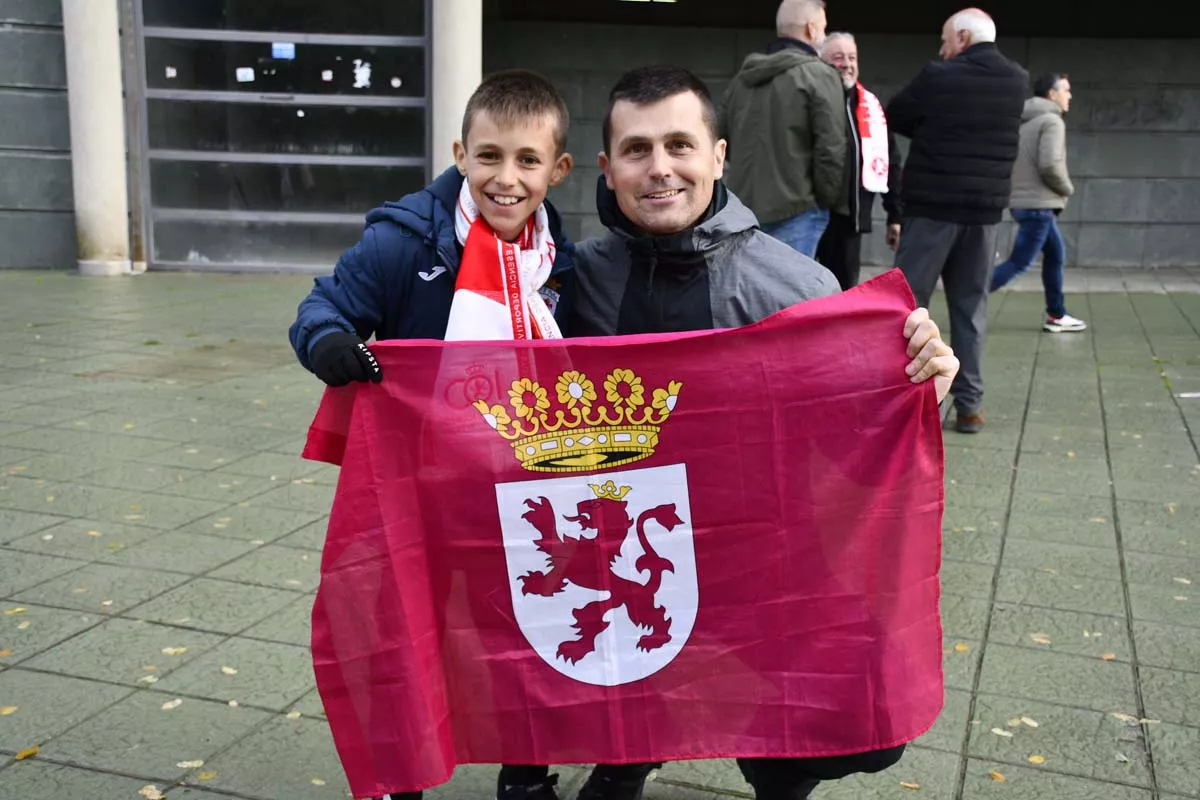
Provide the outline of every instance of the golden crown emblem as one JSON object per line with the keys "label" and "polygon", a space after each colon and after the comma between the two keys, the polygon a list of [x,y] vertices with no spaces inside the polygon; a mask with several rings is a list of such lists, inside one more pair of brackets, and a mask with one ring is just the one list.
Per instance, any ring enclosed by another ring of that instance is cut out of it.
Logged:
{"label": "golden crown emblem", "polygon": [[611,468],[645,459],[655,452],[660,428],[674,410],[682,383],[670,380],[666,388],[653,389],[647,404],[645,383],[631,369],[613,369],[600,386],[605,402],[600,402],[597,386],[579,371],[564,371],[553,386],[558,406],[553,408],[548,388],[528,378],[515,379],[508,392],[509,408],[480,399],[473,404],[490,426],[512,445],[516,459],[529,471],[566,473]]}

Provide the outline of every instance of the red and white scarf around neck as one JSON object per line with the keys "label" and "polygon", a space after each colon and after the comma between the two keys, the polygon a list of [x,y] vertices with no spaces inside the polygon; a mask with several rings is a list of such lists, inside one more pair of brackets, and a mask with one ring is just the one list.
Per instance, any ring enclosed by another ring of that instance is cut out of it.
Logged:
{"label": "red and white scarf around neck", "polygon": [[469,191],[468,181],[464,179],[455,212],[456,238],[463,248],[445,340],[466,340],[558,339],[562,336],[543,291],[554,263],[556,248],[549,230],[548,215],[544,204],[540,205],[516,242],[506,242],[497,236],[480,213]]}
{"label": "red and white scarf around neck", "polygon": [[861,172],[863,188],[873,193],[884,194],[888,192],[889,152],[886,118],[882,105],[876,96],[864,88],[861,84],[857,84],[858,99],[856,113],[856,121],[861,141],[862,168]]}

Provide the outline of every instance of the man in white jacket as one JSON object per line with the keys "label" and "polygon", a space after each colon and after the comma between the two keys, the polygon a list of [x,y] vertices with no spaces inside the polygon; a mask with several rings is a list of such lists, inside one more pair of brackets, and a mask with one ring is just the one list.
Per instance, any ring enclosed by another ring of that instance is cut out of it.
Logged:
{"label": "man in white jacket", "polygon": [[1040,77],[1034,84],[1034,97],[1027,100],[1022,117],[1019,154],[1013,168],[1010,212],[1019,225],[1010,258],[995,268],[990,286],[993,292],[1007,284],[1030,267],[1039,252],[1042,256],[1042,277],[1047,314],[1042,329],[1052,333],[1084,331],[1087,326],[1085,322],[1068,314],[1065,308],[1063,290],[1064,241],[1057,224],[1057,215],[1065,208],[1068,198],[1074,191],[1066,166],[1066,136],[1063,115],[1068,111],[1072,95],[1068,75],[1052,73]]}

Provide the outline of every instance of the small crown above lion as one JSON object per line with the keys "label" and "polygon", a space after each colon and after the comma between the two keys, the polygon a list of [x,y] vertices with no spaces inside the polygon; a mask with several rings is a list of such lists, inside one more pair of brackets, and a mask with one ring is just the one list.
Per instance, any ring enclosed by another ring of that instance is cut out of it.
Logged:
{"label": "small crown above lion", "polygon": [[679,381],[669,381],[666,387],[653,389],[647,403],[646,388],[641,377],[630,369],[613,369],[598,388],[584,373],[572,370],[560,373],[553,388],[553,399],[550,389],[529,378],[519,378],[510,385],[507,406],[479,400],[473,404],[490,427],[510,443],[520,464],[528,471],[567,473],[611,468],[639,461],[652,455],[658,445],[660,428],[674,411],[682,385]]}

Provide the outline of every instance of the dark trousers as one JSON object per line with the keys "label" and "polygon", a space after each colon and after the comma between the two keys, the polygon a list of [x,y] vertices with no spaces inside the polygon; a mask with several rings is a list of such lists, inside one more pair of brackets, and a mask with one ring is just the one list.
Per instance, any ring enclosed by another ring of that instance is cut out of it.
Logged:
{"label": "dark trousers", "polygon": [[996,267],[993,273],[990,290],[994,292],[1007,284],[1030,267],[1038,254],[1042,255],[1042,277],[1047,315],[1058,319],[1066,314],[1063,290],[1063,270],[1065,259],[1065,244],[1057,223],[1055,212],[1049,209],[1013,209],[1010,214],[1019,223],[1011,254],[1007,260]]}
{"label": "dark trousers", "polygon": [[996,225],[962,224],[918,217],[905,219],[895,264],[904,272],[919,306],[928,307],[939,277],[943,280],[950,319],[950,342],[960,362],[960,371],[951,388],[958,413],[972,414],[980,412],[983,395],[982,362],[987,326],[987,305],[991,268],[995,258]]}
{"label": "dark trousers", "polygon": [[816,250],[816,260],[832,272],[844,291],[858,285],[861,266],[861,235],[856,229],[853,218],[841,214],[833,213]]}
{"label": "dark trousers", "polygon": [[858,773],[874,773],[886,769],[899,761],[905,749],[905,744],[892,748],[844,756],[817,758],[738,759],[737,763],[745,779],[753,787],[756,800],[805,800],[821,781],[837,780]]}
{"label": "dark trousers", "polygon": [[[589,783],[600,782],[612,782],[618,784],[626,784],[644,780],[659,764],[631,763],[633,764],[600,764],[595,766],[589,779]],[[526,786],[538,783],[546,779],[549,773],[549,767],[544,765],[506,765],[501,766],[498,781],[500,788],[507,786]],[[423,792],[408,792],[389,795],[390,800],[421,800]]]}

